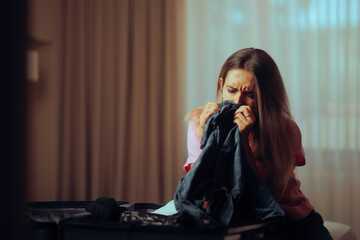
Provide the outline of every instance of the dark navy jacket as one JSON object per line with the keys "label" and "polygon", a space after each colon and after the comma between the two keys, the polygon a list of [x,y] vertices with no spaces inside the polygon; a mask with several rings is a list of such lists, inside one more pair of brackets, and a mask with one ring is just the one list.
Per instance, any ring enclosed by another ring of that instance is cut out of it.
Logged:
{"label": "dark navy jacket", "polygon": [[[261,184],[243,156],[240,139],[240,133],[236,124],[233,123],[234,114],[240,105],[225,101],[220,104],[221,110],[216,111],[208,120],[205,125],[201,145],[202,151],[197,160],[193,166],[180,182],[174,196],[175,207],[180,212],[184,212],[197,218],[203,219],[215,226],[227,226],[230,222],[251,221],[264,221],[270,218],[284,216],[285,214],[273,197]],[[209,207],[205,210],[202,209],[203,202],[209,200]]]}

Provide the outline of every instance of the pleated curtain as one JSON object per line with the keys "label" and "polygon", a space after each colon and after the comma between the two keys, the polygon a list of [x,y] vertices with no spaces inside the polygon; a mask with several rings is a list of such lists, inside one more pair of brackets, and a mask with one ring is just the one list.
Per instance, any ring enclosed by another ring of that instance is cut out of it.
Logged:
{"label": "pleated curtain", "polygon": [[183,41],[179,33],[181,29],[182,3],[169,0],[66,0],[63,5],[63,69],[62,73],[60,115],[60,155],[58,165],[58,200],[94,200],[99,197],[112,197],[119,201],[144,202],[166,202],[171,200],[176,187],[183,174],[182,166],[186,157],[183,100],[183,81],[181,63]]}

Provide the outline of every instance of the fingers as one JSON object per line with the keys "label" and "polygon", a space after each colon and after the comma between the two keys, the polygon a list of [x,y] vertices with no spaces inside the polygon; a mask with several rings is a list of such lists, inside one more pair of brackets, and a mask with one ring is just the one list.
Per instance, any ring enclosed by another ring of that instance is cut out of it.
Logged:
{"label": "fingers", "polygon": [[215,102],[208,102],[200,116],[200,127],[204,127],[204,126],[206,122],[215,112],[216,111],[220,109],[220,106]]}
{"label": "fingers", "polygon": [[234,124],[235,122],[238,126],[241,133],[248,134],[255,123],[256,119],[256,118],[253,112],[249,106],[243,105],[236,110],[234,117]]}
{"label": "fingers", "polygon": [[200,116],[199,123],[199,125],[196,130],[195,135],[199,138],[201,138],[203,134],[203,130],[206,122],[215,112],[215,111],[220,110],[220,107],[218,103],[214,102],[208,102],[204,108]]}
{"label": "fingers", "polygon": [[241,119],[246,119],[246,120],[251,122],[256,120],[255,116],[252,110],[249,106],[243,105],[239,107],[240,108],[236,110],[235,115],[242,117],[245,117],[243,118]]}
{"label": "fingers", "polygon": [[[255,123],[256,122],[256,118],[254,113],[250,107],[246,105],[242,105],[235,111],[234,118],[233,122],[238,125],[239,129],[240,132],[244,134],[248,134]],[[203,129],[207,120],[218,110],[220,110],[220,107],[218,103],[214,102],[208,102],[204,108],[200,116],[200,122],[199,126],[197,130],[199,136],[203,135],[202,134]]]}

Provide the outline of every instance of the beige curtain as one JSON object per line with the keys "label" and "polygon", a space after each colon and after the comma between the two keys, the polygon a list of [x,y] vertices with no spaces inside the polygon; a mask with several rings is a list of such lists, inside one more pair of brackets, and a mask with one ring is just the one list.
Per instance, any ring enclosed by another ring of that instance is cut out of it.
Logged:
{"label": "beige curtain", "polygon": [[182,166],[186,157],[183,102],[182,51],[182,1],[162,0],[92,0],[66,0],[64,4],[63,74],[61,87],[60,155],[58,169],[58,200],[93,200],[101,196],[134,202],[166,202],[170,200],[183,173]]}
{"label": "beige curtain", "polygon": [[[277,0],[269,1],[255,0],[251,1],[223,0],[187,0],[187,21],[186,30],[188,42],[186,62],[187,108],[189,109],[215,99],[216,81],[221,66],[229,55],[239,49],[247,47],[257,47],[266,50],[274,59],[278,65],[286,86],[292,113],[302,132],[302,140],[307,162],[305,166],[297,168],[296,174],[302,184],[301,188],[319,213],[327,220],[339,222],[350,225],[358,237],[360,237],[360,134],[360,40],[360,2],[338,0],[324,1],[312,0],[304,1],[300,0],[288,1]],[[204,85],[207,91],[197,91]]]}

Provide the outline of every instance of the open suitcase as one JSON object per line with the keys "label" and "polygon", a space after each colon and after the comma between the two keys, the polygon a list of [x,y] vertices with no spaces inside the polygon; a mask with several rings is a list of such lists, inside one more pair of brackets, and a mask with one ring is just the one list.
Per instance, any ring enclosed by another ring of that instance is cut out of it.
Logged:
{"label": "open suitcase", "polygon": [[[58,202],[30,202],[25,204],[24,214],[25,218],[25,227],[26,235],[27,239],[42,240],[54,240],[61,239],[59,225],[61,221],[72,218],[80,220],[83,219],[90,219],[92,215],[86,208],[94,204],[94,201],[60,201]],[[115,202],[119,206],[129,204],[128,202]]]}
{"label": "open suitcase", "polygon": [[266,239],[267,234],[272,226],[271,223],[251,223],[241,224],[225,228],[208,229],[197,226],[193,227],[190,223],[184,227],[177,219],[150,213],[162,206],[161,204],[145,203],[114,202],[117,207],[120,211],[120,219],[112,217],[110,211],[99,215],[99,211],[94,211],[94,207],[99,209],[99,205],[94,201],[87,201],[85,202],[33,202],[26,205],[25,211],[28,239],[41,240],[69,240],[86,239],[90,240],[101,239],[133,240],[154,239],[167,239],[176,240],[184,239],[188,240],[195,239],[204,239],[208,240],[222,239],[231,240],[239,239],[243,240],[252,239]]}

